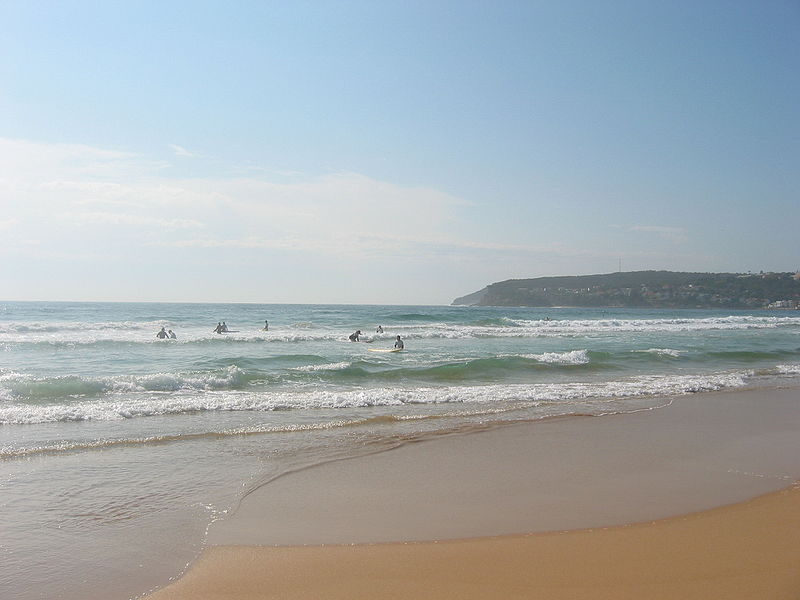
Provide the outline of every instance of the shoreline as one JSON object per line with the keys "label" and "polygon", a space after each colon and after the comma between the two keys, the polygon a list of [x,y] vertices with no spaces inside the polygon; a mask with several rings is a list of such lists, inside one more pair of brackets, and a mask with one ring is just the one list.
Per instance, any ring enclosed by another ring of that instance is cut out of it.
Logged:
{"label": "shoreline", "polygon": [[568,417],[506,425],[483,430],[421,438],[375,454],[316,465],[282,476],[249,493],[230,518],[215,522],[209,529],[208,545],[294,545],[426,541],[622,525],[702,511],[741,501],[784,488],[800,478],[800,414],[796,403],[800,389],[726,391],[677,397],[664,408],[595,417]]}
{"label": "shoreline", "polygon": [[733,505],[653,522],[603,528],[429,542],[304,546],[217,546],[209,548],[182,578],[149,596],[146,600],[249,600],[326,598],[332,600],[367,597],[382,599],[409,598],[482,600],[488,598],[521,598],[537,600],[657,600],[725,598],[736,600],[795,600],[800,583],[800,487],[794,486]]}
{"label": "shoreline", "polygon": [[[274,480],[248,496],[232,517],[211,526],[207,549],[180,579],[146,598],[153,600],[192,598],[394,597],[691,598],[711,597],[754,598],[772,581],[769,598],[789,598],[788,591],[800,589],[800,414],[797,388],[716,392],[675,398],[670,406],[653,411],[516,424],[474,433],[449,435],[410,443],[378,454],[318,465]],[[657,567],[633,569],[640,556],[651,556]],[[397,563],[408,566],[405,578],[395,574]],[[662,556],[654,558],[647,547],[662,547]],[[545,560],[548,571],[531,568]],[[519,569],[509,571],[502,565],[519,563]],[[481,583],[469,576],[481,571]],[[722,551],[728,563],[716,558]]]}

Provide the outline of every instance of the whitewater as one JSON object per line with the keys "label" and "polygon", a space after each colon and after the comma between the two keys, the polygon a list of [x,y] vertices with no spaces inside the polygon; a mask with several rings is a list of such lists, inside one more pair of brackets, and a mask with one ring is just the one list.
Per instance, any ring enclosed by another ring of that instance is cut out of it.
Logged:
{"label": "whitewater", "polygon": [[[231,513],[243,496],[273,477],[308,464],[375,451],[415,437],[511,422],[574,415],[599,415],[659,409],[676,396],[740,388],[795,386],[800,376],[800,315],[792,311],[746,311],[410,306],[0,302],[0,597],[79,599],[117,573],[107,598],[133,598],[177,575],[202,548],[208,524]],[[390,348],[399,334],[406,349],[396,354],[368,352],[369,348]],[[161,340],[155,336],[162,327],[175,331],[177,340]],[[218,335],[213,329],[224,320],[232,332]],[[363,342],[350,342],[347,335],[361,329]]]}

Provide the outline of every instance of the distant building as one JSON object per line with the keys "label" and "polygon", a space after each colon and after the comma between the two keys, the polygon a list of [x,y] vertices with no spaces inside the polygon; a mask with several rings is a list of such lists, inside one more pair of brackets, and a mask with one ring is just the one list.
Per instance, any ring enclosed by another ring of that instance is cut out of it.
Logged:
{"label": "distant building", "polygon": [[780,300],[771,303],[767,305],[767,308],[772,309],[798,309],[800,303],[796,300]]}

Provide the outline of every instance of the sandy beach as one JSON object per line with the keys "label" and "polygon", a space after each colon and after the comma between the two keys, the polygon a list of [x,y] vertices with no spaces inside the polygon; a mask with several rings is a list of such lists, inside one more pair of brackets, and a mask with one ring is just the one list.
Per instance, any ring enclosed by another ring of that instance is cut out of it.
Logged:
{"label": "sandy beach", "polygon": [[181,579],[150,596],[151,600],[190,598],[716,598],[797,598],[800,591],[800,490],[800,394],[796,388],[701,394],[674,399],[668,407],[624,415],[566,418],[437,436],[401,444],[395,449],[355,459],[325,463],[282,476],[248,495],[232,517],[216,523],[209,534],[209,547]]}

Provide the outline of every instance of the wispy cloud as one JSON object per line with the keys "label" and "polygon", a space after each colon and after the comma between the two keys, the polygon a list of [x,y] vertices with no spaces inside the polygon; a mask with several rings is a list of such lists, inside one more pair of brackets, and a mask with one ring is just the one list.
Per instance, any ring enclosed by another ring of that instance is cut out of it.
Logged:
{"label": "wispy cloud", "polygon": [[[242,288],[248,294],[256,286],[247,275],[256,264],[272,273],[279,273],[297,289],[350,289],[350,281],[373,276],[377,270],[400,289],[415,286],[420,276],[445,288],[466,280],[478,285],[501,278],[613,270],[620,255],[619,250],[526,231],[524,235],[474,221],[481,208],[464,199],[433,187],[400,185],[353,172],[326,172],[315,176],[299,173],[278,173],[269,166],[233,176],[171,177],[161,162],[130,153],[73,144],[46,144],[0,138],[0,232],[0,256],[11,258],[18,265],[30,264],[46,273],[54,260],[63,265],[66,282],[70,272],[97,272],[97,285],[103,290],[116,283],[102,278],[105,264],[147,266],[157,275],[161,270],[186,287],[205,293],[190,275],[198,268],[224,264],[220,277],[239,277],[250,282]],[[650,268],[683,258],[654,244],[638,244],[621,254],[628,263]],[[682,242],[689,237],[684,228],[652,225],[623,225],[618,230]]]}
{"label": "wispy cloud", "polygon": [[[458,228],[458,210],[467,204],[461,199],[432,188],[402,186],[350,172],[327,173],[313,178],[292,172],[296,179],[252,177],[178,179],[164,176],[158,163],[130,154],[76,145],[52,145],[0,139],[0,156],[14,159],[0,162],[1,195],[6,199],[4,221],[18,223],[22,231],[47,239],[49,232],[66,244],[70,235],[81,238],[83,244],[108,242],[118,230],[121,238],[132,247],[159,244],[177,247],[263,249],[299,252],[312,252],[356,258],[365,254],[409,256],[418,255],[425,246],[444,241],[455,246],[462,242]],[[63,226],[64,221],[82,229],[79,236]],[[171,230],[173,235],[162,240],[155,230]],[[176,239],[174,233],[180,230],[185,234]]]}
{"label": "wispy cloud", "polygon": [[182,146],[175,144],[169,144],[168,146],[173,152],[177,156],[194,158],[201,155],[197,153],[187,149]]}
{"label": "wispy cloud", "polygon": [[5,138],[0,138],[0,180],[4,180],[5,187],[16,186],[23,182],[28,183],[65,179],[101,181],[124,176],[129,179],[164,168],[167,164],[125,151],[104,149],[81,144],[57,143],[47,143]]}
{"label": "wispy cloud", "polygon": [[[398,185],[353,172],[331,172],[313,177],[292,172],[290,180],[266,169],[259,175],[182,179],[165,176],[160,163],[133,154],[75,145],[52,145],[0,139],[0,162],[0,193],[6,211],[0,224],[6,246],[25,251],[24,240],[37,239],[60,250],[89,253],[87,249],[113,246],[115,251],[135,254],[141,249],[157,247],[183,249],[188,256],[194,248],[207,257],[213,249],[236,253],[245,261],[259,251],[282,257],[293,254],[306,260],[339,258],[348,264],[379,260],[393,263],[435,261],[481,265],[488,271],[504,267],[525,276],[532,264],[571,260],[581,264],[606,264],[608,252],[563,241],[538,243],[496,236],[482,230],[480,237],[469,235],[464,211],[474,207],[463,199],[433,188]],[[684,228],[636,224],[619,229],[656,236],[677,243],[686,241],[689,233]],[[662,259],[656,256],[640,262],[648,264]],[[176,152],[186,149],[175,145]]]}
{"label": "wispy cloud", "polygon": [[206,225],[196,220],[190,219],[166,219],[148,216],[144,216],[120,213],[102,212],[86,212],[82,213],[74,213],[67,215],[63,215],[64,220],[72,220],[79,223],[86,224],[118,225],[132,227],[142,227],[151,228],[156,227],[162,229],[189,229],[202,228]]}

